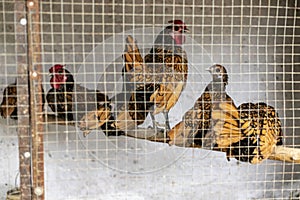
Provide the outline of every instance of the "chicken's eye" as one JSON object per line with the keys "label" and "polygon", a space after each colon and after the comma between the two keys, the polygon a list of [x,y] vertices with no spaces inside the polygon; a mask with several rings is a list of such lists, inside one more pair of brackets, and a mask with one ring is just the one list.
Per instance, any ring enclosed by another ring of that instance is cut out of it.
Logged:
{"label": "chicken's eye", "polygon": [[61,75],[63,72],[63,70],[59,70],[57,73]]}
{"label": "chicken's eye", "polygon": [[216,72],[219,73],[220,71],[219,67],[218,69],[217,67]]}
{"label": "chicken's eye", "polygon": [[174,26],[174,30],[177,31],[181,30],[180,29],[180,27],[176,26]]}

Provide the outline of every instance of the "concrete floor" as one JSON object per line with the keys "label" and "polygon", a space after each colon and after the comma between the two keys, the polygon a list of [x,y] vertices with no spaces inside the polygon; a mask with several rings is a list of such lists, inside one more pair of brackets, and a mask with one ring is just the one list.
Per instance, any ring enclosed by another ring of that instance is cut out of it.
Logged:
{"label": "concrete floor", "polygon": [[[141,0],[109,1],[103,4],[92,1],[57,1],[41,2],[42,59],[44,71],[44,90],[49,90],[48,68],[57,63],[65,64],[75,76],[77,82],[91,88],[96,87],[112,96],[120,90],[121,55],[124,47],[124,39],[128,33],[134,33],[143,53],[148,51],[156,34],[173,18],[183,19],[191,30],[185,48],[189,57],[190,67],[188,84],[179,102],[170,112],[171,125],[176,124],[184,113],[193,103],[210,80],[210,75],[203,70],[216,62],[222,64],[228,69],[229,77],[228,92],[237,104],[250,101],[254,102],[263,101],[275,107],[282,121],[285,138],[285,144],[300,149],[300,138],[297,134],[300,126],[299,113],[299,66],[299,35],[300,19],[299,6],[295,0],[281,1],[206,1],[178,0],[174,5],[172,0],[156,1],[154,5]],[[299,198],[300,179],[300,166],[276,161],[266,161],[259,165],[253,165],[238,162],[234,159],[228,162],[223,153],[213,152],[207,150],[179,148],[125,137],[115,138],[105,138],[101,132],[94,132],[86,139],[78,129],[71,127],[48,125],[45,129],[45,199],[280,199]],[[13,82],[17,73],[15,51],[15,32],[14,1],[1,1],[0,6],[0,58],[0,101],[5,85]],[[18,158],[17,123],[12,120],[0,119],[0,169],[0,198],[4,199],[6,191],[15,186],[15,178],[18,174]]]}

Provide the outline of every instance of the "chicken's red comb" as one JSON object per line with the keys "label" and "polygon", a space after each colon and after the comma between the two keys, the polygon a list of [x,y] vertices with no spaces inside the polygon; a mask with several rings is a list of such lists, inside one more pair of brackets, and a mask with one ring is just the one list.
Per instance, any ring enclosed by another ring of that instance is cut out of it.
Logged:
{"label": "chicken's red comb", "polygon": [[49,71],[51,73],[53,73],[61,69],[64,69],[64,65],[58,64],[56,64],[50,68]]}
{"label": "chicken's red comb", "polygon": [[188,30],[188,28],[187,28],[185,23],[181,20],[171,20],[167,22],[173,24],[178,25],[182,25],[182,26],[184,30]]}

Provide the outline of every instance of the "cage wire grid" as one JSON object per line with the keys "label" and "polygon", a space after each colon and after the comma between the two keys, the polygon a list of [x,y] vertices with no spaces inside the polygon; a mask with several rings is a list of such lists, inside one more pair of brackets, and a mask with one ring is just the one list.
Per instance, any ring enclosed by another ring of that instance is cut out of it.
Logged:
{"label": "cage wire grid", "polygon": [[[73,74],[76,84],[92,90],[97,89],[106,94],[111,98],[122,92],[122,79],[123,55],[126,35],[131,34],[136,40],[143,56],[149,52],[157,35],[172,19],[182,19],[190,30],[186,35],[185,49],[189,60],[189,71],[187,84],[178,102],[169,112],[171,127],[175,126],[200,95],[211,79],[210,74],[204,70],[215,63],[219,63],[225,66],[229,75],[229,83],[226,91],[233,99],[236,105],[246,102],[265,102],[275,108],[281,120],[285,147],[300,148],[300,137],[296,134],[299,130],[299,99],[300,55],[299,40],[300,14],[299,3],[295,0],[279,1],[247,1],[243,0],[235,1],[228,0],[212,1],[181,0],[175,1],[163,0],[150,3],[140,0],[124,0],[106,1],[55,0],[51,1],[33,1],[39,5],[39,21],[29,21],[28,24],[40,26],[40,31],[31,34],[40,36],[40,43],[36,44],[33,39],[32,45],[40,45],[41,52],[31,52],[33,56],[41,57],[40,61],[32,61],[32,66],[41,66],[42,85],[46,95],[50,88],[49,68],[56,64],[61,64]],[[101,130],[93,130],[86,138],[80,129],[70,123],[59,123],[50,117],[54,114],[45,102],[44,108],[46,115],[43,123],[43,130],[37,133],[43,136],[43,149],[36,150],[44,155],[44,199],[212,199],[299,199],[300,185],[299,164],[269,160],[256,165],[233,160],[227,161],[224,153],[202,149],[184,148],[124,136],[114,137],[106,137]],[[0,100],[3,99],[4,88],[15,81],[16,77],[27,77],[27,74],[20,74],[19,48],[20,42],[17,35],[26,35],[18,31],[20,19],[16,13],[15,3],[27,6],[29,1],[1,1],[0,8],[0,33],[1,49]],[[1,160],[0,196],[4,198],[8,190],[20,185],[18,175],[19,168],[18,133],[21,121],[8,118],[0,118]],[[34,101],[39,102],[40,93],[30,90]],[[82,111],[78,103],[76,117],[88,111],[87,105]],[[145,128],[152,124],[149,116],[141,127]],[[164,123],[164,118],[161,114],[156,116],[158,123]],[[96,103],[83,101],[95,107]],[[113,108],[117,111],[117,105],[118,101]],[[36,200],[43,198],[35,195]],[[30,83],[37,84],[33,79]],[[75,96],[81,92],[75,91]],[[36,117],[42,113],[36,112]]]}

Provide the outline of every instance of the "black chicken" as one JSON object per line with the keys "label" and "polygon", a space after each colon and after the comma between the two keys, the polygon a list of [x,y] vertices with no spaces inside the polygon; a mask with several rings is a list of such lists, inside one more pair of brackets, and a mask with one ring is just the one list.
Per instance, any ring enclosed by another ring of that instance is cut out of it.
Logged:
{"label": "black chicken", "polygon": [[91,121],[89,122],[86,115],[95,110],[101,110],[105,111],[106,115],[105,119],[101,121],[100,127],[107,136],[112,135],[118,135],[122,132],[116,132],[114,127],[111,127],[111,124],[114,120],[113,116],[110,113],[111,108],[110,101],[106,95],[97,90],[90,90],[77,84],[75,84],[73,76],[63,65],[57,64],[50,68],[49,71],[51,76],[50,83],[52,88],[49,91],[46,98],[49,106],[54,113],[60,118],[67,121],[71,121],[80,122],[79,125],[80,129],[84,131],[84,135],[86,136],[93,126],[97,126],[99,122]]}

